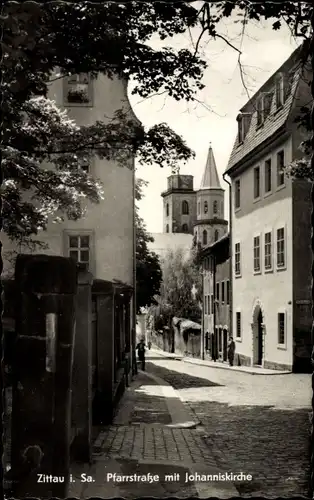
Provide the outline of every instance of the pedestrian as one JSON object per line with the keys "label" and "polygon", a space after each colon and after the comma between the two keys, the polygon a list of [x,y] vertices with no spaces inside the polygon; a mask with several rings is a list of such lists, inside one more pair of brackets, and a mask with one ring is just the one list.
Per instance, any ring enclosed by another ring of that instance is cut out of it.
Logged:
{"label": "pedestrian", "polygon": [[228,351],[227,349],[229,364],[231,366],[233,366],[235,351],[235,342],[233,341],[233,337],[231,337],[229,338],[228,347]]}
{"label": "pedestrian", "polygon": [[150,351],[151,347],[152,344],[150,340],[148,343],[148,348]]}
{"label": "pedestrian", "polygon": [[145,344],[144,339],[140,339],[142,340],[137,344],[136,348],[138,352],[138,358],[141,363],[142,370],[145,371]]}

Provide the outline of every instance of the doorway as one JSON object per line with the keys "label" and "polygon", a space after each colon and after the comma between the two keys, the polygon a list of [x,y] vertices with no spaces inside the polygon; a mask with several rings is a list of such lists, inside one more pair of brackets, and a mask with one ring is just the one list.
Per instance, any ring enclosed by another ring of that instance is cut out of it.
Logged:
{"label": "doorway", "polygon": [[223,361],[227,361],[228,357],[227,355],[228,347],[228,333],[227,329],[224,328],[223,331]]}
{"label": "doorway", "polygon": [[257,363],[258,365],[262,365],[263,355],[263,329],[262,325],[263,321],[263,318],[261,310],[259,310],[257,321],[258,335],[258,346],[257,359]]}
{"label": "doorway", "polygon": [[253,365],[263,366],[264,350],[264,320],[262,310],[260,306],[261,305],[257,305],[254,310],[252,327],[253,341]]}

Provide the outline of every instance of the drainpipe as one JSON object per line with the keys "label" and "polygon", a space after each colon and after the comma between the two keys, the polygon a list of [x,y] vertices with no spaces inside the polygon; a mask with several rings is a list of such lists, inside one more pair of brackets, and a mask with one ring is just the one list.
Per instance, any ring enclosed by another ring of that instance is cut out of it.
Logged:
{"label": "drainpipe", "polygon": [[223,175],[223,179],[229,186],[229,336],[233,336],[233,261],[232,257],[233,253],[232,231],[232,192],[231,183],[225,177],[225,172]]}
{"label": "drainpipe", "polygon": [[133,305],[133,309],[132,314],[133,318],[131,332],[131,347],[130,351],[132,372],[133,374],[137,374],[136,354],[135,350],[136,342],[136,312],[137,308],[136,303],[136,217],[135,196],[136,188],[135,165],[135,158],[133,161],[133,201],[134,199],[133,206],[133,302],[132,300]]}
{"label": "drainpipe", "polygon": [[[202,315],[201,334],[201,359],[204,360],[204,344],[205,340],[204,333],[204,323],[205,325],[204,316],[204,301],[201,302],[203,302],[201,307]],[[204,260],[202,263],[202,296],[204,299],[204,275],[205,271],[204,266]]]}
{"label": "drainpipe", "polygon": [[216,331],[218,332],[216,328],[217,314],[216,307],[217,309],[216,296],[216,258],[215,254],[212,255],[213,275],[213,349],[214,359],[217,360],[218,340],[218,335],[216,335]]}

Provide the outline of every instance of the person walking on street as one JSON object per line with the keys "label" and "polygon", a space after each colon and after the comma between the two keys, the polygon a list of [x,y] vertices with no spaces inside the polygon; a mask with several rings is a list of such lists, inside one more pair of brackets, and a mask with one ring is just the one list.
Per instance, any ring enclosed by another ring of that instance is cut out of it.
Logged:
{"label": "person walking on street", "polygon": [[235,343],[232,336],[231,338],[230,336],[228,346],[228,355],[229,365],[232,366],[233,366],[235,351]]}
{"label": "person walking on street", "polygon": [[144,339],[140,339],[142,340],[137,344],[136,348],[138,352],[138,358],[141,363],[141,367],[144,372],[145,370],[145,344]]}

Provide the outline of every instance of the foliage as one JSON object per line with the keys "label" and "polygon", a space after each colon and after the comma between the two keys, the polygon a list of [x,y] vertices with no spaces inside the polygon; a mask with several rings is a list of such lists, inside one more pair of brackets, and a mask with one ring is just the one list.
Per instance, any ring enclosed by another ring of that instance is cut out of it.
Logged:
{"label": "foliage", "polygon": [[[162,276],[159,258],[156,254],[148,249],[147,243],[154,241],[151,235],[147,232],[145,224],[143,220],[138,213],[138,207],[136,207],[135,216],[136,238],[136,303],[137,313],[139,313],[142,308],[149,306],[155,302],[154,298],[159,292]],[[139,200],[143,197],[142,187],[147,183],[141,179],[137,179],[136,186],[136,199]]]}
{"label": "foliage", "polygon": [[[162,280],[159,297],[156,298],[158,305],[150,309],[150,313],[155,317],[155,328],[160,329],[164,326],[170,326],[173,317],[183,317],[197,322],[201,322],[201,310],[199,305],[202,300],[202,276],[200,270],[194,265],[192,254],[185,258],[183,249],[179,248],[177,249],[168,251],[162,263]],[[193,284],[198,291],[194,299],[192,292]]]}
{"label": "foliage", "polygon": [[64,218],[79,219],[84,213],[83,200],[88,199],[96,203],[102,199],[102,185],[80,169],[80,159],[96,154],[101,158],[114,159],[125,165],[126,160],[137,154],[140,162],[177,167],[178,162],[188,160],[193,154],[181,137],[163,123],[155,125],[147,131],[131,117],[128,110],[118,110],[114,117],[92,125],[79,127],[47,97],[49,81],[79,73],[90,73],[95,79],[101,71],[111,77],[115,75],[136,82],[133,91],[144,98],[154,92],[166,92],[175,99],[192,99],[195,92],[202,87],[201,81],[206,63],[186,49],[177,51],[167,48],[154,50],[146,44],[155,33],[162,39],[184,32],[197,23],[197,10],[187,4],[128,2],[124,3],[106,2],[102,4],[54,2],[41,3],[29,2],[6,2],[1,15],[2,34],[2,121],[3,183],[1,192],[3,205],[3,229],[10,239],[31,244],[39,231],[47,228],[48,219],[57,222]]}

